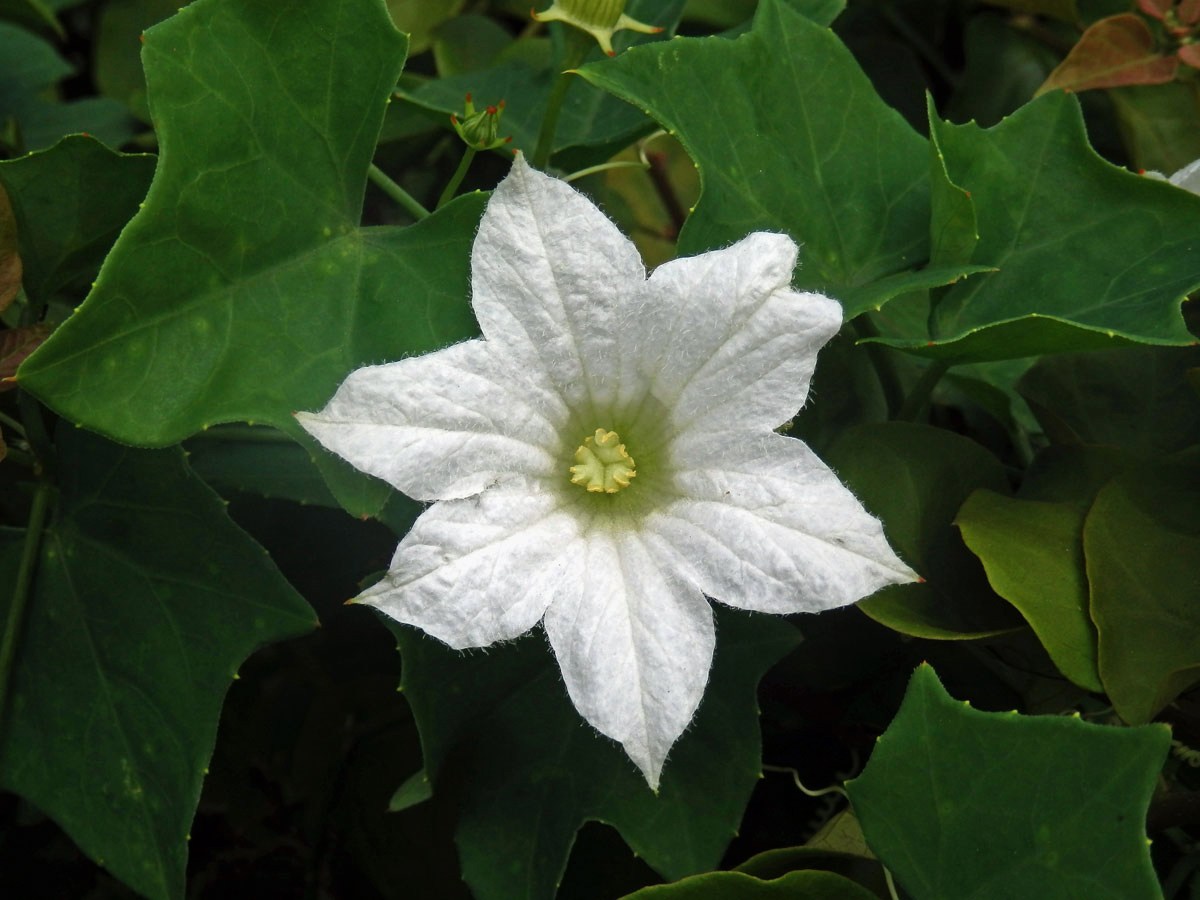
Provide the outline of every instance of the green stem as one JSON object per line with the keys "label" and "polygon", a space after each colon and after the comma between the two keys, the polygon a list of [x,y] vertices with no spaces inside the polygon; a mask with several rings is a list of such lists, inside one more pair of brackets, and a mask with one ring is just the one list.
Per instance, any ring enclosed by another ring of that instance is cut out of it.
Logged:
{"label": "green stem", "polygon": [[2,424],[16,433],[21,437],[25,437],[26,432],[24,426],[17,420],[0,411],[0,424]]}
{"label": "green stem", "polygon": [[568,26],[564,30],[564,50],[559,66],[559,73],[552,86],[542,121],[535,150],[531,161],[533,166],[539,169],[545,169],[552,152],[553,142],[562,105],[571,82],[572,75],[571,71],[582,62],[591,46],[592,38],[586,33]]}
{"label": "green stem", "polygon": [[477,152],[474,148],[468,146],[456,170],[447,183],[438,200],[435,209],[441,209],[454,195],[466,174]]}
{"label": "green stem", "polygon": [[43,532],[52,494],[52,486],[48,479],[40,478],[33,499],[14,590],[0,649],[0,733],[3,729],[8,698],[11,692],[11,679],[39,555]]}
{"label": "green stem", "polygon": [[375,164],[371,163],[368,169],[368,176],[381,190],[405,209],[418,221],[426,218],[430,215],[429,211],[396,182],[389,177]]}
{"label": "green stem", "polygon": [[649,167],[639,161],[614,161],[599,164],[582,169],[565,176],[562,180],[568,183],[601,172],[623,168],[636,168],[644,170]]}
{"label": "green stem", "polygon": [[934,360],[925,369],[908,394],[896,415],[896,419],[902,421],[916,421],[928,404],[934,388],[951,365],[943,360]]}
{"label": "green stem", "polygon": [[54,457],[52,444],[45,427],[40,405],[32,396],[22,389],[18,388],[17,402],[25,432],[24,436],[34,456],[39,471],[48,471],[52,465]]}

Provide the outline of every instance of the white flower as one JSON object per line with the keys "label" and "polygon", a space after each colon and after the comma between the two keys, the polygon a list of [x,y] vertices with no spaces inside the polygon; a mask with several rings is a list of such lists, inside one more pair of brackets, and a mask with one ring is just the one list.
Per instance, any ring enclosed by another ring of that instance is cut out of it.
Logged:
{"label": "white flower", "polygon": [[884,586],[917,578],[887,545],[881,526],[803,443],[775,432],[805,401],[817,351],[841,326],[841,307],[827,297],[789,290],[797,249],[783,234],[755,233],[728,248],[664,264],[648,278],[635,248],[596,207],[564,182],[532,170],[520,156],[487,205],[472,251],[472,303],[484,337],[419,357],[355,370],[319,414],[297,414],[304,427],[329,449],[416,499],[432,502],[397,548],[388,575],[358,598],[460,650],[515,638],[542,621],[574,705],[595,728],[619,742],[655,789],[668,751],[694,715],[706,683],[716,637],[707,595],[734,607],[772,613],[814,612],[850,604]]}
{"label": "white flower", "polygon": [[1200,158],[1188,164],[1168,177],[1160,172],[1152,170],[1144,171],[1144,175],[1155,180],[1165,180],[1176,186],[1195,194],[1200,194]]}

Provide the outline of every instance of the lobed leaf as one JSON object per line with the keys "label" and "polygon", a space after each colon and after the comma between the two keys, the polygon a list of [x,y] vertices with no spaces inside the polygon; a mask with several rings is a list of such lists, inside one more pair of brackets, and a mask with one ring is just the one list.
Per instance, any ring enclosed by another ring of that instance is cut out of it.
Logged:
{"label": "lobed leaf", "polygon": [[[57,429],[57,460],[63,476],[58,512],[46,530],[4,723],[0,724],[0,785],[22,795],[57,821],[83,851],[143,896],[157,900],[183,899],[188,834],[215,739],[223,697],[241,662],[258,646],[308,631],[317,624],[313,613],[254,542],[227,518],[221,501],[188,470],[179,450],[141,451],[121,447],[66,425]],[[0,582],[13,585],[23,544],[21,531],[0,531]],[[12,592],[0,593],[6,619]]]}
{"label": "lobed leaf", "polygon": [[995,360],[1133,344],[1187,345],[1195,342],[1180,316],[1180,301],[1200,283],[1200,261],[1189,238],[1200,229],[1200,198],[1166,184],[1139,178],[1104,161],[1088,146],[1077,100],[1068,94],[1046,94],[991,129],[949,124],[933,116],[930,122],[952,183],[969,192],[978,217],[979,242],[970,262],[996,266],[996,273],[976,276],[950,288],[935,307],[929,340],[886,339],[884,343],[952,363]]}
{"label": "lobed leaf", "polygon": [[1061,900],[1161,900],[1162,895],[1151,864],[1145,830],[1146,810],[1170,742],[1170,730],[1164,726],[1125,728],[1088,724],[1076,718],[985,713],[950,698],[931,667],[924,663],[913,675],[898,714],[876,746],[862,775],[846,785],[870,846],[908,892],[919,900],[1006,900],[1016,897],[1052,897]]}
{"label": "lobed leaf", "polygon": [[611,823],[639,856],[668,878],[679,878],[715,867],[737,826],[751,791],[761,774],[755,693],[761,674],[798,641],[796,631],[785,621],[718,608],[716,653],[710,683],[693,724],[671,751],[657,797],[618,746],[586,726],[570,703],[548,647],[540,634],[474,654],[459,654],[413,630],[386,619],[397,637],[404,664],[404,689],[418,723],[426,771],[434,786],[434,803],[442,796],[457,809],[457,840],[463,876],[479,900],[553,898],[577,830],[589,820]]}
{"label": "lobed leaf", "polygon": [[[27,294],[37,302],[46,302],[58,291],[94,277],[121,229],[135,214],[150,185],[156,158],[147,154],[123,154],[112,151],[98,141],[82,134],[63,138],[51,148],[11,160],[0,161],[0,184],[8,191],[13,205],[24,268],[24,286]],[[95,185],[104,185],[104,191],[90,189]]]}
{"label": "lobed leaf", "polygon": [[[412,228],[363,228],[359,223],[365,180],[387,99],[403,63],[405,44],[377,1],[198,0],[146,34],[144,61],[162,155],[145,205],[118,239],[85,303],[20,370],[21,383],[60,414],[122,442],[154,446],[168,445],[219,421],[250,421],[274,425],[316,449],[292,420],[292,411],[320,407],[348,372],[359,366],[434,349],[476,332],[467,301],[468,253],[484,198],[466,196]],[[389,494],[387,487],[321,452],[317,459],[339,501],[356,513],[377,514]]]}
{"label": "lobed leaf", "polygon": [[[881,304],[895,294],[881,293],[873,283],[913,269],[928,259],[929,184],[927,152],[922,138],[881,100],[847,48],[836,36],[781,0],[764,0],[758,7],[752,30],[732,41],[718,37],[676,40],[632,49],[613,60],[581,69],[583,77],[645,110],[679,138],[700,169],[703,194],[680,234],[680,253],[691,254],[732,243],[751,231],[787,232],[803,247],[796,285],[834,295],[846,308],[848,317]],[[894,293],[915,287],[900,280]],[[965,273],[944,273],[943,284]]]}

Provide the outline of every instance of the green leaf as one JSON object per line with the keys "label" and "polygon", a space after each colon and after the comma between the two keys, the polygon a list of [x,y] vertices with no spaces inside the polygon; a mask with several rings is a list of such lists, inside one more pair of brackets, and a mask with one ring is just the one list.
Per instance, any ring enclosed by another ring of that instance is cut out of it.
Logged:
{"label": "green leaf", "polygon": [[967,21],[963,37],[964,69],[945,107],[946,119],[957,122],[973,120],[986,127],[992,126],[1027,103],[1048,74],[1060,60],[1060,54],[1035,37],[1029,30],[1019,27],[1019,19],[997,13],[974,15]]}
{"label": "green leaf", "polygon": [[136,116],[144,122],[151,121],[146,96],[146,83],[140,58],[141,36],[146,29],[176,13],[187,0],[107,0],[100,11],[95,29],[93,50],[94,58],[93,68],[97,87],[103,95],[121,102]]}
{"label": "green leaf", "polygon": [[555,662],[541,634],[490,648],[486,654],[461,655],[413,630],[388,622],[397,636],[403,660],[405,692],[419,727],[426,769],[434,785],[434,802],[443,797],[458,816],[456,839],[464,878],[479,900],[552,898],[577,830],[590,819],[613,825],[634,851],[667,878],[679,878],[715,867],[736,828],[761,769],[755,693],[761,674],[799,640],[794,628],[782,620],[717,608],[717,649],[709,685],[695,720],[671,752],[657,797],[618,747],[583,723],[566,695]]}
{"label": "green leaf", "polygon": [[[931,262],[938,264],[965,264],[971,259],[979,240],[977,216],[971,194],[957,185],[951,180],[936,128],[931,128],[930,140],[931,160]],[[937,117],[932,96],[927,94],[927,114],[931,123]]]}
{"label": "green leaf", "polygon": [[1200,230],[1200,197],[1134,175],[1103,161],[1088,145],[1076,98],[1063,94],[1047,94],[989,130],[931,120],[952,182],[970,193],[977,213],[980,239],[971,262],[996,266],[997,273],[972,278],[948,291],[934,310],[932,340],[889,340],[885,343],[951,362],[995,360],[1138,343],[1181,345],[1194,343],[1180,316],[1180,301],[1200,283],[1200,262],[1189,236]]}
{"label": "green leaf", "polygon": [[187,444],[188,463],[194,472],[219,491],[233,490],[251,493],[268,498],[291,500],[305,505],[334,506],[338,505],[307,450],[283,434],[271,428],[235,426],[216,426]]}
{"label": "green leaf", "polygon": [[1153,86],[1139,86],[1110,89],[1107,93],[1111,99],[1121,127],[1122,137],[1134,164],[1138,169],[1156,171],[1170,175],[1200,156],[1200,117],[1195,113],[1200,104],[1200,85],[1191,80]]}
{"label": "green leaf", "polygon": [[991,591],[979,561],[968,551],[952,523],[962,503],[979,486],[1003,492],[1008,484],[1002,464],[979,444],[950,432],[922,425],[892,422],[859,426],[845,431],[823,456],[871,513],[881,517],[890,543],[900,556],[927,580],[923,583],[888,587],[858,604],[858,608],[884,625],[906,634],[935,639],[974,638],[997,634],[1022,624],[1012,608]]}
{"label": "green leaf", "polygon": [[846,878],[833,873],[813,870],[802,870],[788,873],[776,879],[764,881],[739,872],[716,872],[692,877],[670,884],[647,887],[625,896],[622,900],[878,900],[876,895]]}
{"label": "green leaf", "polygon": [[446,21],[432,31],[432,48],[438,72],[443,78],[487,68],[501,50],[511,43],[512,38],[508,31],[493,19],[477,14],[466,14]]}
{"label": "green leaf", "polygon": [[[0,163],[0,183],[10,196],[16,217],[26,293],[37,302],[45,302],[56,292],[81,281],[91,281],[122,227],[133,217],[151,182],[156,157],[145,154],[123,154],[114,152],[92,138],[78,135],[64,138],[51,148]],[[90,185],[104,185],[104,191],[86,189]]]}
{"label": "green leaf", "polygon": [[[418,106],[446,114],[461,113],[465,94],[471,93],[477,107],[505,102],[503,133],[514,137],[508,148],[533,154],[549,94],[557,75],[556,62],[545,38],[519,40],[493,67],[430,81],[412,90],[400,90],[399,95]],[[573,79],[566,94],[553,145],[555,152],[571,147],[623,143],[653,126],[641,111],[589,86],[581,79]],[[624,12],[637,20],[673,31],[680,17],[685,0],[632,0]],[[625,55],[624,47],[647,42],[660,43],[661,39],[631,31],[620,31],[613,37],[619,58]],[[599,59],[599,67],[613,64],[596,45],[589,58]]]}
{"label": "green leaf", "polygon": [[700,168],[703,194],[681,233],[680,253],[693,253],[731,243],[756,230],[786,231],[802,245],[801,264],[795,276],[799,287],[828,292],[853,312],[879,304],[871,283],[925,263],[929,252],[929,162],[924,140],[882,102],[848,50],[830,30],[816,24],[779,0],[762,0],[751,31],[732,41],[721,38],[681,39],[634,49],[606,63],[583,67],[582,76],[647,111],[680,139]]}
{"label": "green leaf", "polygon": [[55,102],[45,97],[52,93],[55,84],[72,73],[72,68],[49,43],[27,31],[0,20],[0,123],[11,117],[18,125],[23,150],[41,149],[50,146],[66,133],[87,132],[114,146],[124,143],[133,134],[126,112],[120,104],[106,98],[88,98],[67,102]]}
{"label": "green leaf", "polygon": [[431,44],[431,31],[442,23],[456,15],[465,4],[465,0],[386,0],[387,9],[396,27],[409,36],[411,54],[420,53]]}
{"label": "green leaf", "polygon": [[1145,456],[1166,455],[1200,442],[1200,400],[1187,383],[1187,370],[1200,365],[1200,347],[1180,348],[1123,348],[1118,350],[1064,355],[1039,360],[1021,379],[1017,386],[1052,442],[1114,445]]}
{"label": "green leaf", "polygon": [[1070,680],[1089,691],[1103,691],[1097,667],[1097,635],[1088,613],[1088,594],[1082,544],[1083,513],[1068,504],[1014,499],[984,489],[974,492],[960,510],[956,520],[967,546],[981,559],[993,589],[1020,610],[1061,672]]}
{"label": "green leaf", "polygon": [[1129,723],[1146,722],[1181,692],[1200,680],[1200,609],[1196,602],[1200,573],[1200,455],[1194,452],[1182,461],[1137,468],[1116,477],[1100,491],[1086,519],[1083,536],[1088,578],[1091,588],[1091,615],[1100,634],[1099,655],[1100,676],[1117,712]]}
{"label": "green leaf", "polygon": [[24,26],[51,32],[60,39],[65,36],[61,25],[52,9],[48,7],[40,0],[0,0],[0,19],[5,19]]}
{"label": "green leaf", "polygon": [[[227,518],[221,501],[187,469],[179,450],[142,451],[123,448],[66,425],[58,428],[57,453],[63,480],[57,513],[45,533],[0,744],[0,782],[52,816],[87,854],[144,897],[182,900],[188,834],[213,746],[223,697],[241,662],[258,646],[308,631],[317,624],[312,611],[276,570],[262,549]],[[13,585],[21,548],[20,532],[0,536],[0,582]],[[0,602],[7,608],[12,592],[0,590]]]}
{"label": "green leaf", "polygon": [[423,768],[411,776],[396,790],[388,804],[388,812],[398,812],[421,803],[433,797],[433,790],[427,771]]}
{"label": "green leaf", "polygon": [[162,155],[145,206],[122,233],[85,304],[19,372],[23,383],[60,414],[122,442],[156,446],[174,443],[215,422],[252,420],[285,430],[312,449],[340,502],[356,514],[377,514],[389,490],[318,449],[292,420],[292,411],[321,407],[348,372],[364,364],[424,352],[477,333],[468,303],[468,256],[484,197],[465,196],[412,228],[363,228],[359,223],[366,174],[387,99],[403,61],[405,44],[374,0],[275,3],[198,0],[146,34],[144,57]]}
{"label": "green leaf", "polygon": [[930,665],[921,665],[914,674],[898,714],[876,746],[862,776],[846,784],[870,846],[912,896],[921,900],[1005,900],[1020,897],[1052,897],[1056,900],[1161,900],[1162,895],[1151,864],[1145,830],[1146,810],[1170,742],[1170,730],[1164,726],[1125,728],[1088,724],[1076,718],[984,713],[949,697]]}

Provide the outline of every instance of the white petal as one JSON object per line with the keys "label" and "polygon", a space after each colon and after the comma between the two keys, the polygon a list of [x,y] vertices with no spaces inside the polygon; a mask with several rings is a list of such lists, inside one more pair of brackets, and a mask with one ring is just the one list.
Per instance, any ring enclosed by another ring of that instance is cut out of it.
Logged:
{"label": "white petal", "polygon": [[516,480],[468,499],[438,502],[421,515],[397,549],[386,577],[359,597],[399,621],[416,626],[456,649],[482,646],[521,635],[535,625],[554,596],[577,591],[578,572],[568,553],[578,530],[575,516],[563,511],[559,494]]}
{"label": "white petal", "polygon": [[485,342],[476,339],[437,352],[384,365],[364,367],[350,374],[321,413],[297,413],[299,423],[327,448],[362,470],[383,479],[408,495],[421,500],[458,498],[473,495],[512,474],[547,476],[565,471],[558,429],[567,414],[560,398],[549,388],[540,389],[526,377],[519,382],[508,366]]}
{"label": "white petal", "polygon": [[785,235],[755,232],[729,248],[668,262],[654,271],[647,284],[647,341],[658,345],[660,354],[650,373],[653,394],[669,410],[676,425],[704,430],[723,430],[742,426],[777,427],[791,418],[805,401],[818,349],[840,328],[843,313],[838,303],[820,295],[797,293],[788,289],[796,257],[796,245]]}
{"label": "white petal", "polygon": [[1194,193],[1200,193],[1200,159],[1196,159],[1170,176],[1169,180],[1172,184]]}
{"label": "white petal", "polygon": [[667,753],[693,716],[705,688],[715,641],[711,610],[701,593],[650,551],[635,532],[593,528],[575,542],[574,555],[580,574],[574,581],[577,591],[557,597],[546,614],[545,627],[558,660],[571,699],[584,718],[603,733],[619,741],[655,791]]}
{"label": "white petal", "polygon": [[644,530],[660,538],[708,595],[731,606],[772,613],[813,612],[848,605],[889,584],[911,582],[918,578],[889,547],[879,521],[869,514],[829,468],[800,441],[771,433],[752,439],[744,435],[716,436],[708,444],[680,448],[677,460],[676,488],[683,497],[646,518]]}
{"label": "white petal", "polygon": [[484,213],[472,252],[472,303],[484,336],[527,366],[545,372],[573,408],[586,412],[588,403],[606,408],[623,387],[630,388],[635,367],[624,345],[631,328],[636,328],[636,301],[646,275],[637,250],[593,204],[566,183],[533,170],[518,155],[509,176],[497,187]]}

